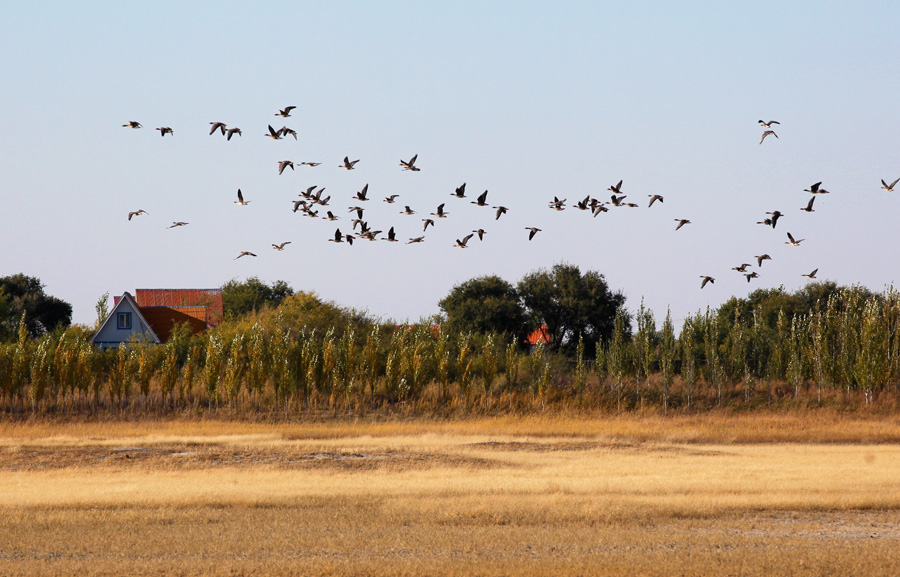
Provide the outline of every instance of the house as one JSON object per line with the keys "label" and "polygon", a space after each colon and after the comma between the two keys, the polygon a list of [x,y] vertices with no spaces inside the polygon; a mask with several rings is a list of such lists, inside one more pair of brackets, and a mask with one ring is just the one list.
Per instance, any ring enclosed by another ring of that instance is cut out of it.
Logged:
{"label": "house", "polygon": [[190,329],[192,334],[197,334],[219,324],[224,319],[224,310],[221,289],[137,289],[134,296],[127,292],[120,297],[115,297],[113,309],[92,339],[93,344],[105,348],[117,347],[122,343],[137,339],[157,343],[168,341],[176,325],[185,323]]}
{"label": "house", "polygon": [[525,339],[525,344],[529,351],[534,349],[539,344],[549,345],[551,341],[551,336],[546,324],[542,324],[540,327],[529,333]]}

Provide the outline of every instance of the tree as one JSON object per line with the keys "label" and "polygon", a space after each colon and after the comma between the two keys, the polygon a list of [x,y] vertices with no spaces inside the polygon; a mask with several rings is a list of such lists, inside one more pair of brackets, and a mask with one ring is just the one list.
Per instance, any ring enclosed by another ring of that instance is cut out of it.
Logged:
{"label": "tree", "polygon": [[67,327],[71,323],[72,305],[48,294],[43,291],[44,286],[39,279],[19,273],[15,275],[0,277],[0,339],[6,340],[15,336],[15,328],[24,312],[26,329],[30,337],[38,337],[59,327]]}
{"label": "tree", "polygon": [[506,333],[520,336],[525,326],[526,316],[517,291],[511,284],[497,276],[491,275],[471,279],[455,286],[447,296],[439,302],[439,307],[447,317],[448,324],[452,329],[463,332],[486,333]]}
{"label": "tree", "polygon": [[593,271],[582,274],[578,266],[560,263],[555,265],[548,271],[543,269],[529,273],[518,283],[518,291],[535,324],[545,323],[551,338],[550,345],[553,349],[575,351],[579,337],[583,337],[586,349],[591,352],[599,341],[608,341],[613,334],[616,314],[622,312],[625,333],[630,334],[630,318],[624,310],[625,297],[623,293],[610,291],[603,275]]}
{"label": "tree", "polygon": [[256,277],[251,277],[242,283],[233,279],[222,286],[223,307],[226,318],[233,319],[261,310],[266,307],[277,307],[285,298],[294,294],[294,290],[284,281],[276,281],[269,286]]}

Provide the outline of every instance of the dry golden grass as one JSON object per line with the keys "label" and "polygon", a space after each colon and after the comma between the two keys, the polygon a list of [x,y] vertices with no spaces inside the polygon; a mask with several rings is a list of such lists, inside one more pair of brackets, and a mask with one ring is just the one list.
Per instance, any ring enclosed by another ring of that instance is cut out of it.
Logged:
{"label": "dry golden grass", "polygon": [[602,420],[533,417],[519,421],[510,418],[452,422],[339,422],[275,426],[224,422],[0,425],[0,575],[223,575],[896,575],[900,532],[900,444],[893,442],[900,426],[896,419],[846,419],[817,414],[797,416],[620,417]]}

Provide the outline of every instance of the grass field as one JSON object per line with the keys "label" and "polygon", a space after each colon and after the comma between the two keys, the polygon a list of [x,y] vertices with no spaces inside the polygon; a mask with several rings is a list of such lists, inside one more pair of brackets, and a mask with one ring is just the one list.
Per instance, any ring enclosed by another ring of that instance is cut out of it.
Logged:
{"label": "grass field", "polygon": [[73,423],[0,424],[0,575],[892,575],[898,575],[900,537],[900,419],[882,416],[868,419],[815,412],[745,416],[569,418],[544,417],[441,421],[334,422],[272,425],[220,422]]}

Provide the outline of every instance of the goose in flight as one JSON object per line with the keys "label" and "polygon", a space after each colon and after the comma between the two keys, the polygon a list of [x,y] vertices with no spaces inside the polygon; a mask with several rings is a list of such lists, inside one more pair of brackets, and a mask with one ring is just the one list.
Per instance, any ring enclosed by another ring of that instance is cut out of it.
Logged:
{"label": "goose in flight", "polygon": [[690,224],[691,222],[690,220],[686,219],[674,219],[678,224],[675,230],[679,230],[680,228],[686,224]]}
{"label": "goose in flight", "polygon": [[458,198],[465,198],[465,193],[466,183],[463,183],[462,185],[456,188],[454,193],[450,194]]}
{"label": "goose in flight", "polygon": [[804,189],[805,192],[809,192],[813,194],[826,194],[830,193],[826,189],[820,188],[821,182],[822,181],[812,184],[809,189]]}
{"label": "goose in flight", "polygon": [[357,192],[354,198],[357,200],[364,201],[368,201],[369,199],[367,198],[368,184],[366,184],[361,190]]}
{"label": "goose in flight", "polygon": [[488,192],[486,189],[482,194],[477,197],[476,201],[472,201],[469,203],[475,204],[478,206],[487,206],[486,199]]}
{"label": "goose in flight", "polygon": [[237,194],[237,196],[238,200],[234,201],[233,202],[242,206],[244,206],[248,205],[250,201],[245,201],[243,197],[241,189],[238,189]]}
{"label": "goose in flight", "polygon": [[359,160],[350,161],[348,156],[345,156],[344,160],[342,165],[339,165],[340,168],[343,168],[347,170],[353,170],[355,166],[355,164],[359,162]]}
{"label": "goose in flight", "polygon": [[272,246],[275,250],[279,251],[283,251],[285,246],[288,244],[291,244],[291,241],[286,241],[279,244],[277,245],[273,243]]}
{"label": "goose in flight", "polygon": [[565,203],[567,199],[562,199],[561,201],[558,197],[554,196],[554,200],[548,203],[549,208],[559,211],[565,210]]}
{"label": "goose in flight", "polygon": [[412,215],[415,214],[415,211],[411,209],[407,204],[403,212],[402,210],[400,214],[408,215]]}
{"label": "goose in flight", "polygon": [[304,161],[300,163],[303,166],[315,167],[320,165],[322,163],[318,162],[310,162]]}
{"label": "goose in flight", "polygon": [[603,212],[608,212],[609,209],[601,202],[595,199],[592,199],[592,213],[594,218],[599,214]]}
{"label": "goose in flight", "polygon": [[799,246],[801,242],[802,242],[806,239],[803,239],[795,240],[793,236],[788,231],[787,235],[789,240],[784,243],[793,246]]}
{"label": "goose in flight", "polygon": [[364,208],[363,207],[355,206],[351,206],[353,207],[348,207],[348,212],[354,212],[354,210],[357,214],[358,219],[362,219],[363,217]]}
{"label": "goose in flight", "polygon": [[289,136],[287,135],[293,136],[296,140],[298,139],[297,132],[285,126],[284,126],[278,131],[281,136]]}
{"label": "goose in flight", "polygon": [[765,139],[768,135],[773,135],[777,140],[778,136],[773,130],[767,130],[763,132],[760,142],[758,144],[762,144]]}
{"label": "goose in flight", "polygon": [[333,237],[328,239],[330,242],[334,242],[339,243],[343,242],[344,236],[341,232],[339,228],[335,230]]}
{"label": "goose in flight", "polygon": [[[575,207],[580,210],[587,210],[591,209],[591,199],[589,194],[586,198],[580,201],[577,201]],[[552,207],[552,202],[551,205]]]}
{"label": "goose in flight", "polygon": [[298,212],[296,211],[300,209],[301,205],[305,211],[307,208],[307,201],[303,199],[300,199],[295,201],[291,201],[293,204],[293,212]]}
{"label": "goose in flight", "polygon": [[617,196],[614,194],[612,195],[611,196],[611,201],[607,204],[609,204],[616,207],[622,206],[622,200],[628,195],[623,195]]}
{"label": "goose in flight", "polygon": [[758,266],[761,267],[762,265],[763,260],[771,260],[771,257],[767,254],[761,254],[763,255],[759,255],[755,256],[758,262]]}
{"label": "goose in flight", "polygon": [[281,175],[285,169],[289,167],[293,172],[294,168],[294,164],[292,161],[288,160],[283,160],[278,162],[279,170],[279,175]]}
{"label": "goose in flight", "polygon": [[495,220],[499,220],[500,216],[507,213],[508,209],[508,208],[501,205],[502,206],[497,206],[491,207],[495,209],[496,209],[495,218]]}
{"label": "goose in flight", "polygon": [[420,243],[424,241],[425,236],[420,236],[418,237],[410,238],[408,242],[406,244]]}
{"label": "goose in flight", "polygon": [[394,194],[384,198],[384,202],[389,203],[394,203],[396,198],[400,195]]}
{"label": "goose in flight", "polygon": [[746,267],[751,266],[749,263],[742,263],[740,266],[736,267],[732,267],[732,269],[741,273],[745,273],[746,271]]}
{"label": "goose in flight", "polygon": [[387,234],[387,237],[382,239],[383,240],[391,242],[397,242],[395,235],[394,227],[392,226],[389,230]]}
{"label": "goose in flight", "polygon": [[815,269],[811,272],[812,273],[800,275],[802,276],[810,279],[814,279],[817,277],[815,276],[818,270],[819,269]]}
{"label": "goose in flight", "polygon": [[620,190],[624,180],[620,180],[617,184],[609,187],[608,190],[612,192],[613,192],[614,195],[619,195],[621,194],[621,190]]}
{"label": "goose in flight", "polygon": [[178,221],[176,221],[170,226],[166,228],[170,228],[169,229],[177,227],[185,226],[189,224],[188,222]]}
{"label": "goose in flight", "polygon": [[282,135],[280,130],[275,130],[269,123],[268,128],[268,133],[265,134],[265,136],[274,139],[272,140],[277,140],[282,139]]}
{"label": "goose in flight", "polygon": [[[765,213],[771,215],[771,219],[766,219],[771,221],[770,223],[773,229],[774,228],[776,227],[777,221],[783,214],[780,211],[776,210],[774,211]],[[765,222],[765,220],[764,221],[761,222]]]}
{"label": "goose in flight", "polygon": [[527,228],[525,229],[530,231],[528,239],[529,241],[532,240],[537,233],[542,231],[543,230],[535,227],[524,227]]}
{"label": "goose in flight", "polygon": [[236,128],[233,128],[227,129],[226,133],[226,137],[227,141],[230,141],[233,135],[237,134],[238,136],[242,136],[242,132],[240,128],[234,127]]}
{"label": "goose in flight", "polygon": [[457,239],[455,245],[453,245],[454,247],[463,248],[467,248],[467,243],[469,240],[474,234],[475,233],[471,233],[461,239]]}
{"label": "goose in flight", "polygon": [[701,275],[700,278],[703,279],[701,283],[701,289],[705,287],[707,283],[715,283],[716,279],[710,276]]}
{"label": "goose in flight", "polygon": [[780,122],[773,120],[766,121],[760,120],[758,122],[762,128],[767,129],[771,128],[772,125],[776,124],[780,124]]}
{"label": "goose in flight", "polygon": [[482,229],[472,230],[473,233],[477,234],[480,241],[483,241],[483,235],[487,232]]}
{"label": "goose in flight", "polygon": [[154,129],[160,131],[161,135],[163,138],[166,134],[170,134],[174,135],[173,129],[170,127],[157,127],[159,128]]}
{"label": "goose in flight", "polygon": [[256,257],[257,255],[249,251],[243,251],[233,260],[236,260],[242,257],[247,256]]}
{"label": "goose in flight", "polygon": [[807,212],[814,212],[813,205],[816,198],[815,196],[811,197],[810,197],[809,201],[806,207],[801,207],[800,210]]}
{"label": "goose in flight", "polygon": [[421,220],[424,222],[423,231],[423,232],[426,231],[429,225],[434,226],[434,220],[426,218]]}
{"label": "goose in flight", "polygon": [[330,211],[327,211],[326,216],[324,217],[326,220],[333,221],[339,220],[339,218]]}
{"label": "goose in flight", "polygon": [[419,171],[420,169],[414,165],[417,159],[417,153],[408,161],[400,160],[400,166],[402,166],[404,170],[415,171]]}
{"label": "goose in flight", "polygon": [[892,192],[894,188],[895,185],[899,182],[900,182],[900,178],[899,178],[895,180],[889,185],[883,179],[881,180],[882,184],[881,188],[887,191]]}
{"label": "goose in flight", "polygon": [[290,112],[296,108],[296,106],[288,106],[276,113],[275,116],[283,117],[286,118],[291,116]]}
{"label": "goose in flight", "polygon": [[772,226],[772,219],[770,218],[766,218],[762,221],[757,221],[756,224],[759,224],[768,226]]}
{"label": "goose in flight", "polygon": [[652,207],[653,203],[656,201],[658,201],[662,203],[664,202],[664,197],[660,195],[656,194],[648,195],[649,199],[650,197],[650,203],[649,201],[648,207]]}
{"label": "goose in flight", "polygon": [[210,122],[211,128],[209,134],[210,135],[214,134],[218,129],[222,135],[226,135],[226,124],[221,122]]}
{"label": "goose in flight", "polygon": [[747,279],[748,284],[752,279],[756,278],[760,278],[757,272],[753,272],[749,273],[745,273],[744,275]]}
{"label": "goose in flight", "polygon": [[134,216],[138,216],[144,214],[150,214],[143,209],[139,209],[139,210],[131,212],[128,213],[128,220],[130,221]]}
{"label": "goose in flight", "polygon": [[142,128],[142,124],[136,121],[129,121],[127,124],[123,124],[122,127],[128,127],[134,129]]}
{"label": "goose in flight", "polygon": [[435,216],[439,218],[446,218],[449,213],[445,212],[444,211],[444,203],[441,203],[437,208],[435,213],[431,213],[432,216]]}

